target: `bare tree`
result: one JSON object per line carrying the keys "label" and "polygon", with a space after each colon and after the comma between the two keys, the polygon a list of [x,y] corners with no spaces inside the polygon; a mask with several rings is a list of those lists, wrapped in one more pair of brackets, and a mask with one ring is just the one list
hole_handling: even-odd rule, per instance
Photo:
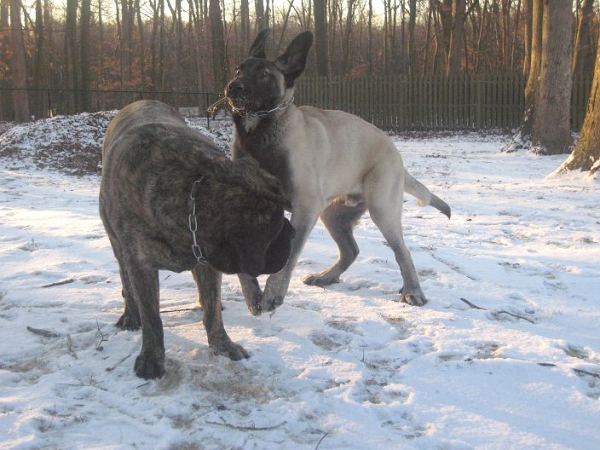
{"label": "bare tree", "polygon": [[460,73],[461,69],[461,61],[463,45],[464,31],[464,26],[467,14],[466,7],[466,0],[453,0],[452,5],[452,23],[447,58],[446,75],[456,75]]}
{"label": "bare tree", "polygon": [[314,0],[315,39],[316,69],[319,76],[328,76],[328,54],[327,21],[327,0]]}
{"label": "bare tree", "polygon": [[80,63],[81,71],[81,109],[84,111],[91,111],[91,95],[90,97],[91,81],[90,52],[90,36],[91,14],[91,0],[82,0],[81,7],[80,25],[81,33]]}
{"label": "bare tree", "polygon": [[574,49],[573,66],[573,76],[580,76],[592,73],[594,66],[593,50],[594,44],[591,34],[591,27],[594,17],[594,0],[583,0],[582,6],[579,12]]}
{"label": "bare tree", "polygon": [[587,107],[587,111],[579,139],[572,153],[562,165],[557,170],[555,174],[559,175],[574,171],[587,172],[594,177],[600,169],[600,65],[600,38],[598,41],[592,88]]}
{"label": "bare tree", "polygon": [[409,64],[408,73],[412,76],[416,76],[417,72],[417,62],[416,45],[415,30],[416,26],[417,4],[417,0],[409,0],[409,12],[408,35],[408,56]]}
{"label": "bare tree", "polygon": [[11,31],[11,42],[12,52],[11,63],[12,67],[13,95],[14,119],[19,122],[25,122],[31,119],[30,115],[27,89],[27,75],[21,16],[21,4],[20,0],[11,0],[10,7]]}
{"label": "bare tree", "polygon": [[222,18],[222,14],[219,0],[210,0],[209,12],[211,28],[212,54],[214,84],[217,90],[222,90],[227,82],[228,76],[228,66],[226,56],[226,50],[224,32],[224,28]]}
{"label": "bare tree", "polygon": [[572,28],[573,20],[571,0],[544,0],[541,67],[539,83],[534,112],[534,120],[532,138],[533,151],[543,154],[558,154],[568,152],[572,143],[570,119],[570,113],[572,82],[571,62],[572,58]]}

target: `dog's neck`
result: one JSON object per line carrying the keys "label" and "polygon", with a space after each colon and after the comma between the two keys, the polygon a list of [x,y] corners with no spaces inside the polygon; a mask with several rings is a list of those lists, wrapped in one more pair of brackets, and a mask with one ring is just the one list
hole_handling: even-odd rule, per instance
{"label": "dog's neck", "polygon": [[246,133],[250,133],[262,122],[276,120],[280,115],[284,114],[293,103],[294,98],[293,94],[288,98],[270,109],[259,110],[233,109],[232,111],[235,123],[242,126]]}

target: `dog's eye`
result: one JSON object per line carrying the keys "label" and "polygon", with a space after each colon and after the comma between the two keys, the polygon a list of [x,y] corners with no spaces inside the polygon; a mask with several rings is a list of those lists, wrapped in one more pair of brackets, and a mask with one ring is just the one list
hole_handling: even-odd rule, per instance
{"label": "dog's eye", "polygon": [[258,75],[258,76],[261,80],[265,80],[270,77],[270,72],[267,70],[262,70]]}

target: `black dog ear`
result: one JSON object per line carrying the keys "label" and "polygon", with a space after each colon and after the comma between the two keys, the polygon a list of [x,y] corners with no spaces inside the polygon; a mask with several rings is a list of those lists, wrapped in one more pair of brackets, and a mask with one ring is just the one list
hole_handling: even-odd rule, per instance
{"label": "black dog ear", "polygon": [[313,33],[310,31],[305,31],[294,38],[287,48],[285,52],[274,61],[275,65],[282,71],[288,81],[292,82],[301,75],[305,68],[308,53],[313,43]]}
{"label": "black dog ear", "polygon": [[252,57],[266,59],[266,42],[271,30],[270,28],[265,28],[259,32],[251,46],[249,52],[249,56]]}

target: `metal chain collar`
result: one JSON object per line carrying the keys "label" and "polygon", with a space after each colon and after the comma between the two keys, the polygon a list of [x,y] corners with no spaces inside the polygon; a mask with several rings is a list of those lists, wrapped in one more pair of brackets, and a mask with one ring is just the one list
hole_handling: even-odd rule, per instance
{"label": "metal chain collar", "polygon": [[192,234],[192,238],[193,242],[192,247],[192,251],[199,264],[208,265],[210,264],[204,255],[200,246],[197,241],[197,237],[196,233],[198,228],[198,225],[196,215],[196,196],[198,185],[203,181],[204,175],[202,177],[196,180],[193,185],[190,194],[190,198],[192,202],[192,206],[190,215],[188,217],[188,221],[189,229]]}
{"label": "metal chain collar", "polygon": [[286,109],[289,105],[293,103],[294,99],[294,95],[291,98],[269,110],[259,110],[255,111],[249,110],[239,109],[232,107],[233,111],[241,115],[249,117],[261,117],[266,116],[275,112]]}

